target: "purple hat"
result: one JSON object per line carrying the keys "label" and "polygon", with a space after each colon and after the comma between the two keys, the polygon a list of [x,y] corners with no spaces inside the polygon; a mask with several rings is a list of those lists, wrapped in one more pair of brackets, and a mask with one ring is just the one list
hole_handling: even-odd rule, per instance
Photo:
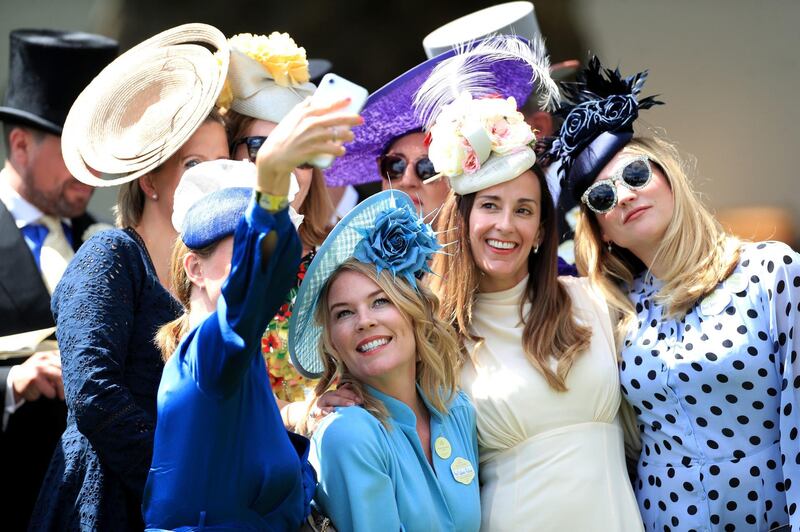
{"label": "purple hat", "polygon": [[[412,105],[416,93],[438,63],[456,54],[456,50],[450,50],[416,66],[387,84],[370,96],[361,113],[365,123],[353,129],[355,137],[353,141],[345,145],[347,152],[325,171],[327,185],[332,186],[354,185],[381,180],[377,160],[395,139],[408,133],[422,130],[422,122],[415,112]],[[532,71],[528,65],[518,61],[499,61],[491,66],[496,86],[502,88],[500,96],[514,97],[520,106],[524,104],[534,87],[531,83]]]}

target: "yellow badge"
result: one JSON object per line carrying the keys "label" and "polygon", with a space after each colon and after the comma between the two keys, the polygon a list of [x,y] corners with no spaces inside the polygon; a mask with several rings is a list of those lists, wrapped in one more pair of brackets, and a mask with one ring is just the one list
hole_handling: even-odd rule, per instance
{"label": "yellow badge", "polygon": [[471,483],[475,476],[475,472],[471,463],[467,460],[458,456],[451,465],[451,471],[456,481],[463,484],[467,485]]}
{"label": "yellow badge", "polygon": [[437,455],[442,459],[447,459],[451,456],[452,450],[451,446],[448,440],[441,436],[435,440],[434,447]]}

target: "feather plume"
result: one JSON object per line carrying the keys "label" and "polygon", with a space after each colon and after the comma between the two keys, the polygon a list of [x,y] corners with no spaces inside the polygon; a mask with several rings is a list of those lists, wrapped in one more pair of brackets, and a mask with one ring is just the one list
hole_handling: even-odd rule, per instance
{"label": "feather plume", "polygon": [[[438,64],[416,94],[413,105],[426,130],[430,129],[444,106],[454,101],[462,92],[468,91],[474,99],[502,93],[492,70],[492,64],[501,61],[513,61],[527,64],[531,70],[530,84],[538,83],[540,108],[549,109],[557,107],[560,102],[560,96],[557,83],[550,77],[550,64],[543,40],[538,36],[530,44],[525,40],[515,36],[495,35],[477,43],[473,41],[457,47],[456,54]],[[519,106],[525,102],[518,102]]]}

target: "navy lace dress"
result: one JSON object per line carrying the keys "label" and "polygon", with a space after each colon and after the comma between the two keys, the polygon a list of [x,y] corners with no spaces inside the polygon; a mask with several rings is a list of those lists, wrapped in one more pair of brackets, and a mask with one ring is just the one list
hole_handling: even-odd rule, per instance
{"label": "navy lace dress", "polygon": [[143,491],[151,460],[156,416],[156,394],[164,364],[153,342],[154,334],[160,326],[178,317],[183,309],[160,283],[148,254],[137,234],[131,230],[113,230],[98,234],[85,243],[69,266],[53,295],[52,308],[57,325],[57,336],[61,352],[65,393],[68,410],[67,427],[53,456],[41,490],[30,526],[31,530],[142,530],[141,504]]}

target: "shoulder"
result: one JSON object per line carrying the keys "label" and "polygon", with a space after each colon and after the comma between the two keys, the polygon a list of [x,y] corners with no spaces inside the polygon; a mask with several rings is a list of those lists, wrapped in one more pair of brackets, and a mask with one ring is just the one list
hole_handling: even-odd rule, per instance
{"label": "shoulder", "polygon": [[449,414],[456,414],[465,413],[474,416],[475,410],[474,406],[468,396],[464,391],[459,389],[456,393],[448,406]]}
{"label": "shoulder", "polygon": [[466,393],[459,389],[454,396],[448,406],[447,416],[461,424],[466,423],[466,426],[472,426],[475,424],[476,416],[476,411],[474,406]]}
{"label": "shoulder", "polygon": [[[337,408],[335,412],[325,417],[313,435],[313,439],[321,449],[331,448],[380,447],[379,442],[385,438],[385,429],[379,420],[363,408],[359,406]],[[358,434],[358,438],[354,438],[354,434]]]}
{"label": "shoulder", "polygon": [[70,263],[54,293],[54,301],[58,300],[58,294],[65,292],[70,294],[76,291],[88,290],[94,291],[104,286],[108,287],[119,286],[127,282],[126,279],[140,278],[144,275],[145,265],[140,246],[124,231],[117,229],[113,229],[95,235],[83,244]]}
{"label": "shoulder", "polygon": [[739,266],[742,269],[764,268],[770,273],[777,269],[788,268],[796,269],[800,268],[800,255],[785,243],[774,241],[758,242],[746,243],[742,245]]}
{"label": "shoulder", "polygon": [[127,257],[141,254],[141,248],[137,242],[126,232],[120,229],[113,228],[95,234],[88,239],[80,249],[76,257],[90,256],[111,257]]}
{"label": "shoulder", "polygon": [[567,291],[572,301],[574,308],[588,311],[594,314],[608,315],[607,302],[600,292],[590,281],[587,277],[577,277],[561,276],[557,279]]}

